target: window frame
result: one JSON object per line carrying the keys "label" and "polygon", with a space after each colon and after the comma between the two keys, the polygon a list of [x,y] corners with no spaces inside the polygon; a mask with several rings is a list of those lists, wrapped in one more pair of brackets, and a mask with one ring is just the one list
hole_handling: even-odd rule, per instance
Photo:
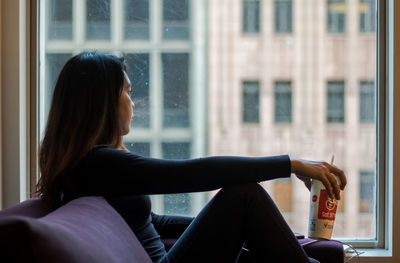
{"label": "window frame", "polygon": [[[39,37],[37,33],[38,29],[38,0],[26,1],[2,0],[0,4],[2,30],[0,34],[0,68],[1,98],[0,121],[0,174],[2,195],[0,195],[1,207],[5,208],[28,198],[29,185],[33,190],[37,176],[36,154],[38,142],[37,117],[38,111],[36,102],[38,98],[38,88],[37,75],[39,71],[37,42]],[[360,256],[360,262],[398,262],[400,258],[400,251],[396,248],[400,247],[400,226],[393,223],[400,221],[400,164],[394,161],[400,159],[400,137],[393,134],[400,134],[400,90],[395,88],[400,86],[400,2],[393,0],[379,0],[379,17],[387,17],[377,26],[378,36],[378,70],[377,87],[381,87],[382,91],[379,95],[377,106],[379,110],[377,145],[386,146],[378,149],[379,157],[378,170],[381,175],[378,181],[379,194],[377,203],[378,209],[378,239],[375,243],[350,240],[352,244],[365,253]]]}

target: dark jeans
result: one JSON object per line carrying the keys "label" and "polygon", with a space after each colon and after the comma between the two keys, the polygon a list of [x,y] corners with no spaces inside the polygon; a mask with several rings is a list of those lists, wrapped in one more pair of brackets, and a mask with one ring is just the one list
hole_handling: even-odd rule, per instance
{"label": "dark jeans", "polygon": [[[221,189],[190,224],[171,249],[157,262],[162,263],[191,263],[203,262],[236,263],[244,242],[249,250],[252,258],[257,262],[286,262],[290,263],[319,262],[308,258],[271,198],[261,186],[255,183],[226,187]],[[157,231],[162,232],[159,228],[164,224],[162,220],[169,220],[161,218],[154,221]]]}

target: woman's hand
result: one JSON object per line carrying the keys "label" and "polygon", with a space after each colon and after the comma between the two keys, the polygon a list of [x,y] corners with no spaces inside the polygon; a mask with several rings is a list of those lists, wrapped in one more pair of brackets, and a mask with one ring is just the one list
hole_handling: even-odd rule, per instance
{"label": "woman's hand", "polygon": [[[295,174],[298,178],[304,182],[309,190],[311,186],[311,179],[315,179],[321,181],[324,185],[328,192],[329,197],[332,198],[340,199],[340,190],[344,190],[347,182],[346,177],[343,171],[335,166],[331,165],[326,162],[316,161],[311,161],[291,158],[291,172]],[[336,177],[340,178],[340,187],[337,182]]]}

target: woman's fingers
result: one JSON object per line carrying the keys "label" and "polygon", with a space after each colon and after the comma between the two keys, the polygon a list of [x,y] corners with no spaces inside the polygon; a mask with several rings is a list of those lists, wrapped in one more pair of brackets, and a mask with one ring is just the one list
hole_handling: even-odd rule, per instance
{"label": "woman's fingers", "polygon": [[339,177],[340,181],[340,186],[341,190],[345,190],[344,189],[347,183],[347,180],[345,175],[343,171],[335,166],[334,165],[330,165],[330,172]]}

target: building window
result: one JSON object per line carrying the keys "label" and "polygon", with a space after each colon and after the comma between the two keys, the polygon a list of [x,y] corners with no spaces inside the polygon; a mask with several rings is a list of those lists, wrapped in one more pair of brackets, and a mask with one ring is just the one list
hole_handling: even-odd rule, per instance
{"label": "building window", "polygon": [[360,16],[359,27],[360,25],[360,32],[375,32],[376,30],[376,1],[374,0],[360,0],[359,6]]}
{"label": "building window", "polygon": [[274,183],[274,200],[276,204],[281,212],[291,212],[292,210],[292,182],[291,177],[289,178],[284,178],[276,179]]}
{"label": "building window", "polygon": [[275,32],[280,33],[288,33],[292,32],[292,0],[275,0]]}
{"label": "building window", "polygon": [[364,171],[360,172],[360,201],[359,208],[360,212],[371,213],[374,211],[375,197],[375,173],[371,171]]}
{"label": "building window", "polygon": [[243,111],[243,122],[246,123],[259,123],[259,82],[257,81],[245,81],[242,83],[243,91],[243,105],[242,103]]}
{"label": "building window", "polygon": [[242,23],[244,33],[256,33],[260,31],[260,1],[258,0],[243,0],[243,25]]}
{"label": "building window", "polygon": [[360,122],[363,123],[374,123],[375,121],[375,86],[373,81],[361,81],[360,84]]}
{"label": "building window", "polygon": [[125,39],[140,40],[149,40],[149,0],[125,0],[125,4],[124,11],[125,16],[124,35]]}
{"label": "building window", "polygon": [[189,54],[185,53],[164,53],[162,56],[163,78],[163,89],[164,99],[163,103],[164,107],[163,124],[164,127],[189,127]]}
{"label": "building window", "polygon": [[341,33],[345,32],[346,20],[346,5],[345,0],[327,0],[327,12],[328,22],[327,29],[329,33]]}
{"label": "building window", "polygon": [[189,20],[189,0],[163,0],[163,39],[189,39],[189,29],[190,25]]}
{"label": "building window", "polygon": [[87,0],[86,11],[86,17],[87,21],[86,28],[86,40],[110,40],[111,36],[110,21],[110,0]]}
{"label": "building window", "polygon": [[124,144],[130,152],[138,155],[146,157],[150,157],[151,156],[150,147],[150,143],[146,142],[125,142]]}
{"label": "building window", "polygon": [[49,18],[48,35],[48,39],[55,40],[72,40],[72,0],[54,0],[49,2]]}
{"label": "building window", "polygon": [[135,127],[143,127],[150,128],[150,89],[149,72],[150,68],[149,61],[149,54],[126,54],[125,57],[128,70],[127,71],[130,78],[132,82],[132,100],[135,104],[135,108],[134,111],[135,113],[134,122],[131,124]]}
{"label": "building window", "polygon": [[274,96],[275,100],[274,115],[274,119],[276,123],[290,123],[292,120],[292,95],[291,82],[285,81],[279,81],[275,83],[275,87]]}
{"label": "building window", "polygon": [[345,88],[344,83],[343,81],[329,81],[327,85],[327,122],[330,123],[343,123],[345,120],[345,109],[344,92]]}

